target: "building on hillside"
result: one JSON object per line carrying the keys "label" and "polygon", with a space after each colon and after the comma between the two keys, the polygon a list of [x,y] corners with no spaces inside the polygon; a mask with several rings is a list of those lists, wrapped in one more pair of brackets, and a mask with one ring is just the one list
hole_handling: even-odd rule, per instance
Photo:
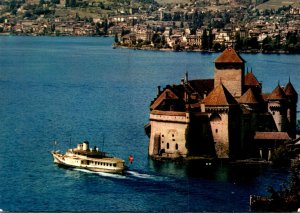
{"label": "building on hillside", "polygon": [[162,89],[158,87],[157,97],[150,103],[150,123],[145,126],[146,133],[150,137],[148,155],[155,158],[173,158],[193,156],[207,156],[220,158],[241,159],[257,157],[269,160],[274,148],[285,141],[296,137],[296,114],[298,95],[290,81],[283,87],[278,85],[271,94],[262,93],[262,85],[252,72],[245,72],[245,61],[234,49],[228,48],[215,60],[214,79],[189,80],[187,74],[179,85],[167,86]]}

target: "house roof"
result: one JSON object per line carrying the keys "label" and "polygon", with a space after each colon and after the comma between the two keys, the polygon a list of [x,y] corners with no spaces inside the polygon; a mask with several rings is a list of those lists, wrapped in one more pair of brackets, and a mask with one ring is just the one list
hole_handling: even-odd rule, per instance
{"label": "house roof", "polygon": [[255,134],[254,139],[257,140],[290,140],[292,139],[288,136],[287,132],[255,132]]}
{"label": "house roof", "polygon": [[204,93],[209,94],[214,88],[214,79],[203,79],[199,80],[190,80],[189,83],[190,85],[198,94],[203,95]]}
{"label": "house roof", "polygon": [[289,81],[287,85],[285,86],[284,91],[287,97],[288,96],[297,96],[298,94],[294,88],[291,82]]}
{"label": "house roof", "polygon": [[260,83],[259,82],[252,72],[248,73],[245,75],[245,85],[250,86],[260,86]]}
{"label": "house roof", "polygon": [[230,48],[226,48],[222,53],[215,61],[215,63],[243,63],[245,62],[243,58],[232,48],[228,47]]}
{"label": "house roof", "polygon": [[151,109],[155,109],[163,102],[167,99],[178,99],[178,97],[170,87],[168,86],[156,99],[152,102],[150,107]]}
{"label": "house roof", "polygon": [[268,97],[269,100],[279,100],[286,99],[286,95],[284,91],[283,90],[279,84],[272,92]]}
{"label": "house roof", "polygon": [[255,94],[251,88],[250,88],[240,97],[239,102],[239,103],[250,104],[257,104],[261,102],[262,100],[262,98],[259,98],[258,95]]}
{"label": "house roof", "polygon": [[203,101],[206,105],[217,106],[224,106],[233,104],[237,104],[237,102],[227,89],[225,88],[226,87],[222,84],[214,88],[212,91]]}

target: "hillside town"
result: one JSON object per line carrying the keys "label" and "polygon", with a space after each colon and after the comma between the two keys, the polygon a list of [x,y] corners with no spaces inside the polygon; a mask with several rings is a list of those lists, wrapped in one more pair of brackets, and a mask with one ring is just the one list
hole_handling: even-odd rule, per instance
{"label": "hillside town", "polygon": [[60,36],[114,36],[115,47],[125,47],[139,49],[173,50],[178,51],[223,51],[226,47],[231,46],[240,51],[253,52],[300,53],[300,6],[298,1],[291,1],[287,4],[279,3],[269,3],[273,1],[233,0],[218,0],[210,1],[204,0],[180,1],[180,3],[164,1],[129,0],[119,1],[81,0],[5,0],[0,2],[0,35]]}

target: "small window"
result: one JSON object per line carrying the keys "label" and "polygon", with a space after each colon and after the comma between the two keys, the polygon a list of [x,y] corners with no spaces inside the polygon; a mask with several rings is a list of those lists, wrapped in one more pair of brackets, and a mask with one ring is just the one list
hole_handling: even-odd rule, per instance
{"label": "small window", "polygon": [[215,132],[218,133],[218,129],[216,129]]}
{"label": "small window", "polygon": [[275,111],[273,111],[273,115],[275,115]]}
{"label": "small window", "polygon": [[164,141],[161,142],[164,143]]}
{"label": "small window", "polygon": [[164,137],[163,133],[162,136],[163,137]]}
{"label": "small window", "polygon": [[172,141],[175,141],[175,139],[172,139]]}
{"label": "small window", "polygon": [[174,137],[174,134],[172,134],[172,137]]}
{"label": "small window", "polygon": [[116,167],[116,163],[114,163],[113,166]]}
{"label": "small window", "polygon": [[176,144],[175,147],[176,150],[178,150],[178,144]]}
{"label": "small window", "polygon": [[169,143],[167,143],[167,149],[169,149]]}

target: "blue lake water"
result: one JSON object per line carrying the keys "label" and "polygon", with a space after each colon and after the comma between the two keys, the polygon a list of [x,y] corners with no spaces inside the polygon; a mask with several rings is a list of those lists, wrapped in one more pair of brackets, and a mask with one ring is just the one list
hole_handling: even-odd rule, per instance
{"label": "blue lake water", "polygon": [[[137,51],[125,49],[112,49],[112,38],[38,37],[0,37],[0,205],[0,209],[7,211],[249,211],[249,194],[267,194],[266,189],[270,184],[278,188],[288,175],[288,170],[276,169],[267,166],[247,167],[219,166],[215,168],[205,168],[197,166],[155,162],[149,159],[147,153],[148,139],[144,132],[144,126],[149,120],[149,105],[155,96],[157,85],[178,84],[187,70],[190,79],[213,78],[213,62],[219,54],[213,54]],[[80,170],[68,170],[57,167],[53,162],[50,152],[53,148],[53,140],[59,141],[58,148],[63,151],[84,140],[90,141],[91,145],[101,146],[104,135],[104,151],[125,159],[132,153],[135,159],[128,172],[123,176],[88,172]],[[300,93],[299,75],[300,67],[300,55],[281,55],[241,54],[262,84],[264,92],[271,92],[279,83],[285,85],[290,78],[296,89]]]}

